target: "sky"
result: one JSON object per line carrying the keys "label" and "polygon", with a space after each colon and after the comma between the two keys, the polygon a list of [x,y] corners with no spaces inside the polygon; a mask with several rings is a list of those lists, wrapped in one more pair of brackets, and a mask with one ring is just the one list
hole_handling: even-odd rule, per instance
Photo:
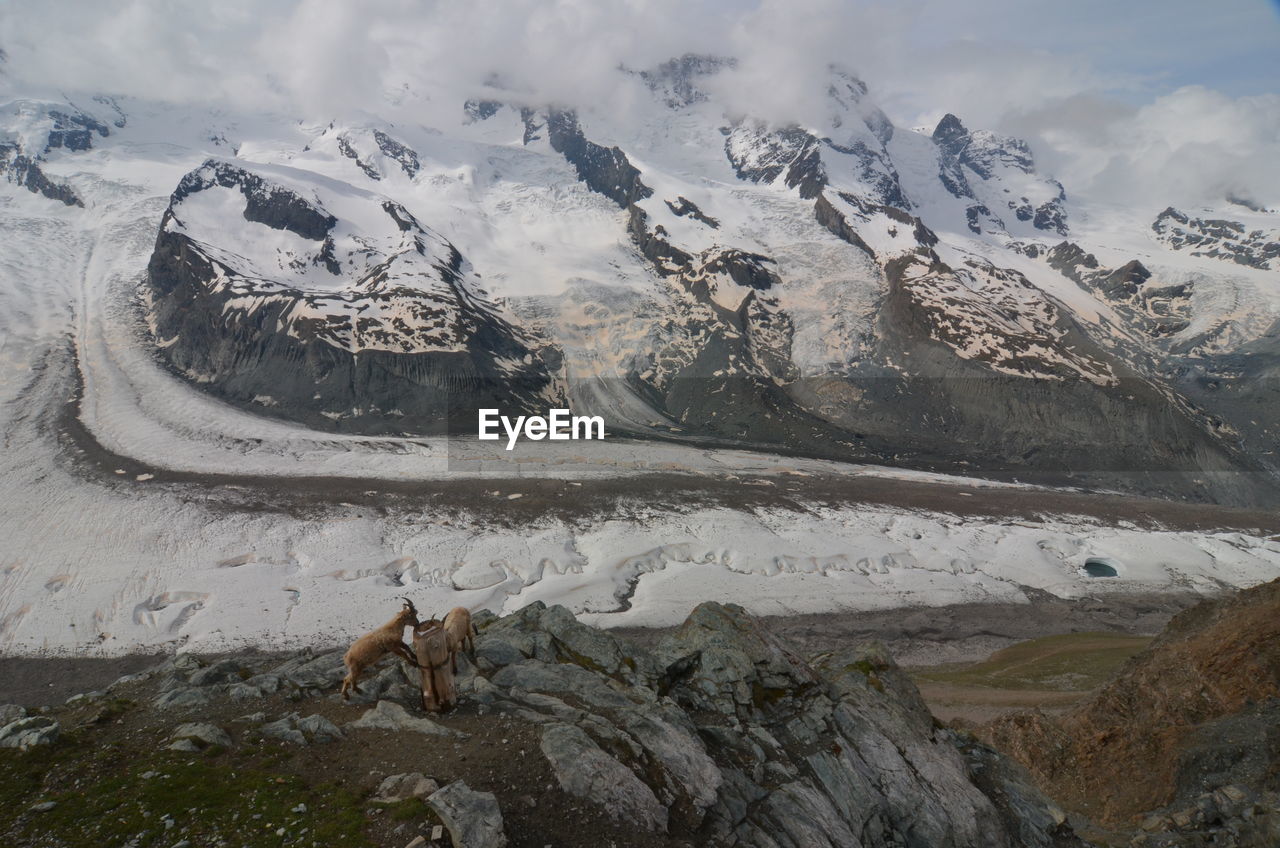
{"label": "sky", "polygon": [[624,110],[628,101],[621,66],[641,69],[688,51],[735,55],[741,62],[719,91],[728,109],[782,123],[811,121],[823,107],[823,75],[833,61],[864,77],[879,105],[901,126],[929,126],[951,111],[969,126],[1019,134],[1030,141],[1041,163],[1074,188],[1112,200],[1169,192],[1184,202],[1207,201],[1227,190],[1280,205],[1280,4],[1266,0],[966,0],[456,0],[85,0],[0,0],[0,74],[11,95],[39,89],[120,94],[163,100],[282,111],[313,119],[370,111],[431,121],[433,109],[456,109],[457,98],[483,91],[483,82],[499,79],[520,98],[582,107]]}

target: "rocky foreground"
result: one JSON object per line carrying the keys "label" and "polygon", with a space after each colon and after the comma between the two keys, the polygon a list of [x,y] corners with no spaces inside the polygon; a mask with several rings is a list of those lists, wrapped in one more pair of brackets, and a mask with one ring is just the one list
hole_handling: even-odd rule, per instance
{"label": "rocky foreground", "polygon": [[935,723],[911,682],[882,650],[870,646],[804,660],[738,607],[704,604],[652,650],[636,650],[609,634],[581,624],[564,608],[535,604],[502,619],[482,619],[474,663],[460,670],[461,709],[443,718],[426,717],[417,709],[418,691],[397,663],[366,680],[361,698],[348,706],[334,696],[342,673],[339,652],[260,661],[232,658],[206,663],[184,654],[55,709],[27,716],[8,707],[0,744],[19,750],[4,753],[0,840],[6,845],[403,845],[516,846],[526,845],[981,846],[1080,846],[1061,812],[1033,788],[1022,769],[990,748]]}
{"label": "rocky foreground", "polygon": [[[443,717],[424,715],[410,670],[388,660],[348,705],[337,698],[342,652],[203,660],[184,654],[53,709],[1,708],[0,771],[0,844],[19,846],[105,845],[152,846],[365,845],[406,846],[765,846],[769,848],[925,846],[1085,846],[1071,825],[1084,825],[1099,844],[1157,846],[1270,846],[1279,845],[1275,702],[1242,701],[1213,715],[1237,728],[1150,726],[1150,738],[1125,750],[1159,751],[1162,739],[1200,739],[1178,748],[1181,785],[1168,811],[1102,832],[1047,800],[1021,765],[978,739],[935,722],[911,681],[876,643],[804,657],[739,607],[709,603],[698,606],[680,628],[647,647],[579,623],[566,609],[535,604],[501,619],[481,613],[474,662],[461,662],[459,709]],[[1177,618],[1182,633],[1235,620],[1262,640],[1241,673],[1257,679],[1275,671],[1272,633],[1262,623],[1279,583],[1245,593],[1222,613],[1204,605]],[[1031,734],[1010,747],[1054,791],[1065,745],[1105,745],[1118,731],[1063,725],[1052,750]],[[1234,637],[1220,626],[1202,637],[1218,640],[1227,663],[1248,658],[1231,647]],[[1119,680],[1133,677],[1170,636],[1136,659]],[[1136,691],[1129,701],[1140,721],[1156,721]],[[1099,782],[1090,788],[1100,796],[1138,792]],[[1080,796],[1067,792],[1070,809],[1081,810]],[[1189,797],[1195,810],[1173,809]]]}

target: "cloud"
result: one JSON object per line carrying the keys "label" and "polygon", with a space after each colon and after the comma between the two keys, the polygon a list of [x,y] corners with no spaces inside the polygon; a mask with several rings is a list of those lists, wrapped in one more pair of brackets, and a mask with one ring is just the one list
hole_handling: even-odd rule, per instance
{"label": "cloud", "polygon": [[1006,118],[1010,130],[1031,139],[1044,165],[1056,172],[1073,193],[1111,202],[1152,206],[1213,204],[1230,194],[1272,206],[1280,206],[1280,94],[1232,97],[1197,85],[1175,90],[1139,107],[1112,99],[1078,96],[1057,101]]}
{"label": "cloud", "polygon": [[1255,92],[1271,63],[1280,20],[1261,3],[1225,0],[1208,16],[1194,0],[1122,4],[1089,0],[1065,6],[1056,0],[896,0],[375,0],[225,0],[215,3],[192,0],[9,0],[0,22],[0,46],[7,54],[0,86],[19,93],[105,92],[158,100],[281,112],[317,120],[368,113],[425,123],[456,119],[461,99],[503,88],[504,98],[609,111],[624,120],[639,93],[636,79],[620,70],[646,68],[687,52],[734,55],[740,64],[714,86],[727,111],[818,126],[825,117],[825,72],[831,62],[852,69],[871,85],[873,98],[901,125],[930,125],[950,110],[970,125],[1026,135],[1040,157],[1077,195],[1206,198],[1229,188],[1278,203],[1275,80]]}

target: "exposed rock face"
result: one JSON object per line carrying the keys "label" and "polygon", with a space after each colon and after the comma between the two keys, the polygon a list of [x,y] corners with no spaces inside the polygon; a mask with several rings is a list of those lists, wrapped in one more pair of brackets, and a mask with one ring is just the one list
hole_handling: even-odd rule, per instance
{"label": "exposed rock face", "polygon": [[814,135],[798,127],[770,128],[765,124],[743,123],[731,129],[726,136],[725,151],[739,178],[758,183],[771,183],[780,179],[789,188],[797,188],[802,198],[815,198],[827,184],[827,177],[823,167],[820,142]]}
{"label": "exposed rock face", "polygon": [[1120,311],[1131,323],[1156,338],[1174,335],[1189,326],[1191,312],[1191,284],[1160,285],[1158,281],[1153,283],[1151,272],[1136,259],[1116,269],[1101,268],[1097,258],[1073,243],[1065,241],[1047,251],[1046,258],[1048,264],[1079,284],[1096,292]]}
{"label": "exposed rock face", "polygon": [[[995,723],[988,732],[992,742],[1024,763],[1055,798],[1108,824],[1125,825],[1141,814],[1165,807],[1171,830],[1191,827],[1177,812],[1231,786],[1243,786],[1274,818],[1280,791],[1280,741],[1277,700],[1280,696],[1280,581],[1274,581],[1220,601],[1207,601],[1176,616],[1163,634],[1096,695],[1059,718],[1034,713],[1008,717]],[[1254,806],[1237,797],[1234,814],[1220,810],[1207,818],[1238,815]],[[1204,842],[1148,841],[1150,845],[1200,845]],[[1261,845],[1270,843],[1243,841],[1217,844]]]}
{"label": "exposed rock face", "polygon": [[583,731],[576,726],[565,724],[552,724],[544,728],[540,750],[550,763],[563,789],[573,795],[600,804],[612,819],[650,831],[666,831],[668,812],[647,785],[630,770],[604,751]]}
{"label": "exposed rock face", "polygon": [[52,181],[41,169],[37,161],[22,153],[19,147],[13,144],[0,144],[0,171],[8,181],[24,187],[32,192],[60,202],[68,206],[84,207],[84,203],[69,186]]}
{"label": "exposed rock face", "polygon": [[1158,239],[1176,250],[1185,250],[1193,255],[1214,258],[1264,270],[1280,270],[1280,230],[1272,219],[1271,226],[1250,228],[1240,221],[1225,219],[1205,219],[1193,217],[1169,206],[1158,216],[1151,226]]}
{"label": "exposed rock face", "polygon": [[326,428],[384,432],[442,432],[458,417],[460,427],[473,431],[476,407],[545,408],[557,394],[545,346],[500,315],[467,278],[468,268],[458,251],[396,203],[301,172],[283,169],[259,173],[237,164],[212,160],[186,176],[172,196],[148,269],[149,317],[161,354],[179,373],[230,400]]}
{"label": "exposed rock face", "polygon": [[881,650],[870,646],[807,663],[737,606],[703,604],[651,654],[627,651],[611,636],[578,623],[564,609],[535,604],[504,618],[484,623],[476,644],[481,675],[462,684],[479,702],[543,726],[542,750],[565,790],[599,804],[607,815],[647,829],[685,835],[701,845],[795,846],[1059,846],[1079,845],[1060,812],[1040,796],[1016,766],[984,746],[936,727],[913,685]]}

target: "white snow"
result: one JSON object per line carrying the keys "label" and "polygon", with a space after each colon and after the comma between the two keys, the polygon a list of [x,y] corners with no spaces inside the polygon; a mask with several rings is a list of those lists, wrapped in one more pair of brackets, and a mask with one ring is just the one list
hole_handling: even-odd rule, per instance
{"label": "white snow", "polygon": [[[783,474],[875,475],[956,484],[929,475],[660,442],[523,444],[513,460],[488,443],[325,434],[230,408],[159,367],[139,315],[139,285],[170,194],[184,174],[214,156],[269,174],[335,214],[344,255],[359,256],[361,238],[394,253],[399,236],[377,199],[391,196],[470,260],[468,281],[549,330],[565,352],[576,407],[600,406],[641,428],[656,414],[618,386],[625,366],[645,339],[661,285],[626,237],[624,212],[577,183],[571,167],[543,141],[524,147],[515,110],[441,132],[413,125],[382,128],[416,152],[422,166],[415,177],[368,145],[369,124],[299,124],[293,117],[225,114],[127,101],[128,124],[86,152],[51,151],[44,170],[84,196],[87,209],[72,209],[0,181],[0,435],[0,653],[114,654],[161,647],[214,650],[245,644],[279,647],[338,643],[378,622],[407,590],[424,612],[462,604],[507,612],[533,600],[560,602],[604,625],[673,623],[700,599],[734,600],[760,613],[818,612],[974,600],[1023,601],[1019,583],[1073,598],[1098,588],[1080,569],[1089,556],[1114,560],[1121,573],[1105,585],[1119,592],[1179,588],[1208,593],[1280,577],[1280,541],[1236,533],[1152,532],[1069,517],[1014,523],[872,507],[679,511],[651,503],[633,514],[582,526],[548,519],[521,529],[489,528],[474,517],[334,505],[307,515],[206,504],[203,490],[157,480],[165,471],[259,475],[279,481],[326,475],[379,482],[491,477],[505,505],[500,481],[517,475],[593,480],[660,472],[739,477],[749,486]],[[683,250],[735,247],[773,257],[783,284],[770,292],[796,323],[792,357],[805,376],[847,366],[873,322],[884,279],[869,257],[816,224],[812,204],[783,186],[739,182],[724,155],[723,117],[700,103],[683,113],[642,115],[625,132],[596,115],[582,117],[588,138],[624,147],[655,193],[643,206]],[[1072,206],[1073,236],[1110,268],[1137,257],[1164,279],[1194,281],[1196,319],[1185,335],[1226,326],[1214,343],[1228,350],[1261,334],[1280,311],[1276,276],[1166,249],[1149,234],[1152,212]],[[926,136],[900,129],[888,147],[904,187],[949,259],[985,257],[1024,274],[1036,291],[992,287],[983,297],[1032,317],[1059,303],[1087,322],[1119,324],[1110,308],[1042,263],[1004,250],[1004,236],[975,237],[964,228],[963,207],[936,184],[937,161]],[[288,281],[330,314],[343,310],[344,283],[319,266],[281,260],[316,253],[318,243],[243,222],[239,193],[218,189],[182,206],[181,226],[207,234],[263,279]],[[73,392],[73,363],[82,376],[81,421],[105,448],[119,456],[103,480],[82,475],[56,415]],[[25,100],[0,107],[5,135],[41,147],[45,105]],[[686,197],[721,223],[717,230],[671,213],[663,201]],[[382,176],[375,182],[336,147],[343,133]],[[896,250],[889,220],[876,220],[867,231],[877,250]],[[744,292],[719,280],[715,297],[734,308]],[[846,121],[843,141],[872,138]],[[972,354],[996,339],[974,332]],[[633,579],[630,609],[615,612]]]}

